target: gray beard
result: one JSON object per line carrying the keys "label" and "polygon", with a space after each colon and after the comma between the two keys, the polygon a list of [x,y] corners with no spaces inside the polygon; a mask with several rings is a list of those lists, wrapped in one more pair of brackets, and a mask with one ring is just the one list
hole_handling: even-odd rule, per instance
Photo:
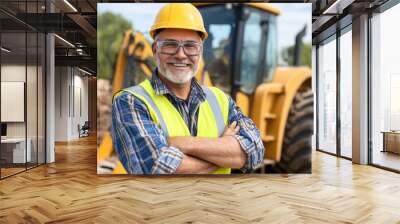
{"label": "gray beard", "polygon": [[183,73],[177,73],[175,74],[170,71],[169,70],[164,68],[161,64],[158,57],[156,57],[156,62],[159,73],[168,80],[176,84],[183,84],[188,82],[195,76],[195,72],[197,70],[197,66],[194,70],[194,71],[190,71]]}

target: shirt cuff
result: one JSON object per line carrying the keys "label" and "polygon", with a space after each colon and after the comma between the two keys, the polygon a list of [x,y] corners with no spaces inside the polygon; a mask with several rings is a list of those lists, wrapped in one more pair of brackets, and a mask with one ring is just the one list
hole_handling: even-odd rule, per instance
{"label": "shirt cuff", "polygon": [[256,150],[255,143],[242,136],[238,135],[235,135],[235,137],[238,141],[243,151],[246,153],[247,157],[245,165],[241,168],[239,169],[244,173],[250,170],[257,168],[258,166],[262,161],[262,159],[258,158],[263,156],[264,155],[260,156],[258,155]]}
{"label": "shirt cuff", "polygon": [[160,149],[159,155],[153,166],[152,170],[152,174],[174,174],[181,163],[183,158],[183,153],[177,148],[171,146],[169,147],[164,147]]}

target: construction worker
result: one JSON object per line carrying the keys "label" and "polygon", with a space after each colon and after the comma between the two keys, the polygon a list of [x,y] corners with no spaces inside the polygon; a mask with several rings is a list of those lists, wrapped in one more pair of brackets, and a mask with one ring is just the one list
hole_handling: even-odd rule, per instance
{"label": "construction worker", "polygon": [[173,3],[166,5],[160,10],[150,31],[150,35],[154,40],[152,48],[157,65],[150,80],[145,80],[141,84],[122,90],[114,96],[112,108],[112,134],[114,147],[124,167],[128,173],[139,174],[210,173],[229,174],[232,168],[239,168],[245,171],[257,168],[263,161],[264,147],[259,136],[259,131],[248,117],[244,116],[233,100],[217,88],[200,86],[194,78],[202,52],[202,46],[208,35],[204,27],[202,16],[198,10],[191,4]]}

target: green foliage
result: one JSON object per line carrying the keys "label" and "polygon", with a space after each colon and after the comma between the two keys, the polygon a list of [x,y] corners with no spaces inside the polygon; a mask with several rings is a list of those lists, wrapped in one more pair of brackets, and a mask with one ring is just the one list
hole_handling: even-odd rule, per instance
{"label": "green foliage", "polygon": [[303,44],[303,49],[301,57],[301,64],[304,65],[305,65],[311,68],[312,61],[310,60],[312,60],[311,56],[312,52],[312,48],[311,44]]}
{"label": "green foliage", "polygon": [[[311,44],[304,44],[303,42],[302,51],[300,62],[301,65],[311,67],[311,54],[312,48]],[[291,47],[286,47],[286,48],[282,50],[282,57],[285,62],[290,66],[293,66],[294,64],[294,46],[289,46]]]}
{"label": "green foliage", "polygon": [[132,24],[123,17],[119,15],[109,12],[100,14],[98,17],[97,32],[97,66],[98,78],[109,79],[112,77],[115,69],[115,65],[119,49],[120,49],[123,36],[124,32],[128,30],[133,28]]}

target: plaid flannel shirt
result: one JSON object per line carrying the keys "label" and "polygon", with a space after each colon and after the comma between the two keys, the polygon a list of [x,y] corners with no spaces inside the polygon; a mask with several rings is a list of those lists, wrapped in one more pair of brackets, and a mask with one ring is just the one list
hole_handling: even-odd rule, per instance
{"label": "plaid flannel shirt", "polygon": [[[113,145],[124,167],[128,173],[139,174],[173,174],[179,166],[183,157],[183,153],[177,148],[168,145],[167,140],[160,127],[154,123],[152,119],[145,103],[130,93],[123,92],[115,98],[112,107],[112,129]],[[233,100],[229,96],[229,113],[228,124],[237,121],[240,126],[240,132],[235,136],[244,152],[247,156],[247,160],[244,166],[241,170],[244,171],[255,168],[263,161],[264,151],[264,147],[260,137],[259,131],[251,120],[243,114]],[[205,99],[205,94],[199,84],[192,78],[191,90],[187,100],[180,99],[170,92],[158,76],[156,69],[151,80],[151,84],[157,95],[165,95],[181,115],[188,127],[192,136],[196,136],[197,128],[198,109],[200,105]]]}

